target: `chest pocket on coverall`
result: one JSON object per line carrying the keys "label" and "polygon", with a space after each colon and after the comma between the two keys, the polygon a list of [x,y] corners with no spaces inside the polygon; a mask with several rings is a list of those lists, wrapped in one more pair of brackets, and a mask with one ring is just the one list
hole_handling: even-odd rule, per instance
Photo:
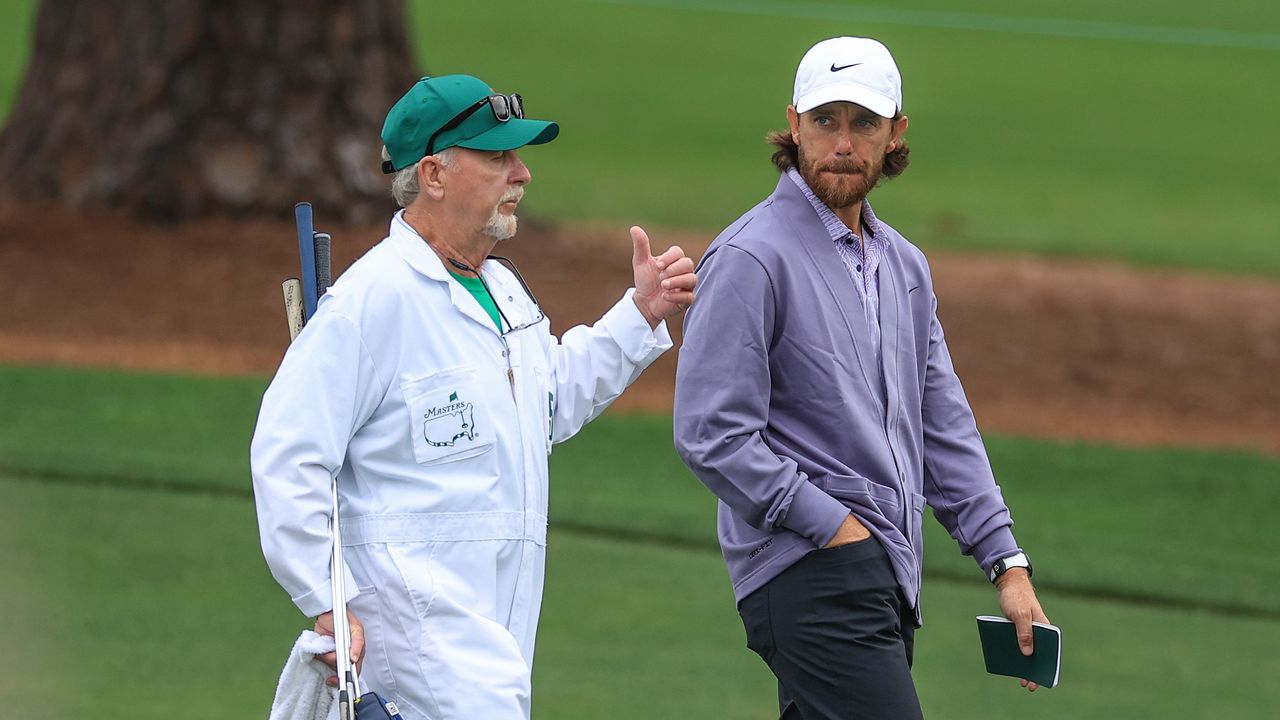
{"label": "chest pocket on coverall", "polygon": [[484,400],[473,368],[462,366],[436,372],[424,377],[403,382],[401,388],[409,413],[409,430],[417,463],[428,464],[474,457],[493,449],[496,439],[496,429],[489,420]]}

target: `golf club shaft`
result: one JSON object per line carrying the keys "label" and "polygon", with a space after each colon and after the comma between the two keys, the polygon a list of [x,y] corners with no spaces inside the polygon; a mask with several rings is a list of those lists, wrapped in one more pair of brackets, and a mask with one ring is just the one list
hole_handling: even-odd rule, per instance
{"label": "golf club shaft", "polygon": [[333,622],[336,647],[336,667],[340,691],[352,691],[350,684],[352,677],[350,651],[350,634],[346,611],[345,592],[345,568],[342,550],[337,483],[335,481],[332,485],[332,514],[331,525],[333,533],[333,563],[331,571],[333,596]]}

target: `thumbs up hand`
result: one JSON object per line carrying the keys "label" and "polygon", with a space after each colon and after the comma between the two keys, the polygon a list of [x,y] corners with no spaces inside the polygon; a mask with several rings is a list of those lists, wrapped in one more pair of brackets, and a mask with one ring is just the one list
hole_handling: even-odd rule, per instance
{"label": "thumbs up hand", "polygon": [[684,310],[694,302],[697,278],[694,272],[694,262],[676,245],[656,257],[652,255],[648,236],[642,228],[635,226],[630,229],[633,245],[633,267],[636,291],[633,298],[639,310],[653,328],[666,319]]}

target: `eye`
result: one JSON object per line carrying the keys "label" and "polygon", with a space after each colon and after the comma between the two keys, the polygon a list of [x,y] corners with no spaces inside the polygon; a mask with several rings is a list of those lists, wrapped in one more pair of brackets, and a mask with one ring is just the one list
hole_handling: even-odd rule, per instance
{"label": "eye", "polygon": [[814,124],[823,127],[829,126],[832,122],[832,118],[829,116],[821,115],[814,118]]}

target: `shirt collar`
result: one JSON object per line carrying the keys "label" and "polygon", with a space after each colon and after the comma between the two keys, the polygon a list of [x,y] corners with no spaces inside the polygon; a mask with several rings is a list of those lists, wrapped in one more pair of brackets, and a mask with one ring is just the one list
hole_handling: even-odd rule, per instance
{"label": "shirt collar", "polygon": [[[428,278],[447,284],[454,305],[489,329],[494,329],[492,321],[487,314],[471,296],[471,292],[460,281],[456,282],[441,259],[403,217],[404,210],[399,210],[393,217],[390,223],[388,239],[395,250],[410,267]],[[519,325],[532,317],[534,303],[523,301],[526,296],[523,289],[510,271],[497,261],[486,259],[480,267],[496,303],[506,302],[500,305],[511,322]]]}
{"label": "shirt collar", "polygon": [[399,210],[393,217],[390,223],[389,237],[398,254],[415,270],[431,279],[447,282],[449,278],[447,270],[438,255],[430,248],[426,242],[408,223],[403,217],[404,210]]}
{"label": "shirt collar", "polygon": [[[439,256],[403,217],[404,210],[399,210],[390,221],[389,238],[396,251],[414,270],[431,279],[447,283],[451,282],[453,277]],[[511,293],[519,284],[512,274],[497,261],[487,259],[479,266],[487,281],[493,289],[501,288],[505,292]]]}
{"label": "shirt collar", "polygon": [[[833,240],[839,242],[845,240],[853,232],[811,189],[796,169],[792,167],[787,169],[786,174],[801,191],[817,214]],[[864,199],[862,205],[862,224],[873,240],[887,242],[888,236],[882,230],[868,199]]]}

